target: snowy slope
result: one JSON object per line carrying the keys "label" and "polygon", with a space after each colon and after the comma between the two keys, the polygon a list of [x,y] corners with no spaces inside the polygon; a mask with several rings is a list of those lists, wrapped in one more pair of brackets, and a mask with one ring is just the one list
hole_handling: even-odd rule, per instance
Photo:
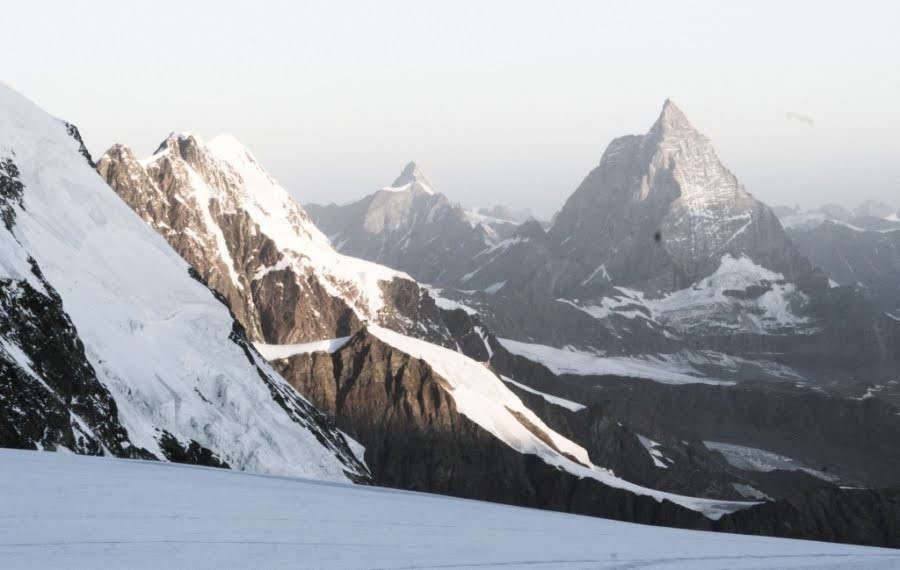
{"label": "snowy slope", "polygon": [[[84,347],[84,352],[99,381],[112,394],[131,443],[162,459],[165,455],[159,441],[166,430],[184,445],[194,440],[234,468],[339,481],[365,469],[350,457],[344,439],[252,350],[248,350],[229,313],[204,285],[190,277],[187,264],[104,183],[79,152],[79,143],[68,134],[64,123],[50,116],[7,87],[0,85],[0,156],[15,161],[25,191],[10,231],[0,227],[0,277],[31,283],[39,291],[45,290],[26,260],[31,256],[48,284],[54,288]],[[19,339],[3,339],[6,350],[19,365],[34,372],[34,364],[21,356],[30,349]]]}
{"label": "snowy slope", "polygon": [[187,467],[33,452],[2,450],[0,454],[0,488],[4,489],[4,517],[0,518],[0,566],[17,568],[100,567],[157,568],[163,567],[270,568],[419,568],[528,567],[562,569],[577,568],[898,568],[900,553],[893,550],[791,540],[669,529],[415,493]]}

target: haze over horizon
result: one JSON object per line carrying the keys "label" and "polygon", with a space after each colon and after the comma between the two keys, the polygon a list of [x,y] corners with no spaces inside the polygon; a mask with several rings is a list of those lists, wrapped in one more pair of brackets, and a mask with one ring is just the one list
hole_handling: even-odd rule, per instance
{"label": "haze over horizon", "polygon": [[7,59],[2,80],[54,113],[77,124],[95,158],[118,141],[147,156],[170,131],[193,131],[205,139],[227,131],[245,143],[282,184],[302,202],[348,202],[390,183],[408,161],[415,160],[438,190],[467,205],[527,207],[546,217],[560,208],[616,136],[645,133],[670,97],[714,144],[722,160],[754,195],[771,205],[815,206],[830,202],[852,207],[869,198],[900,207],[900,111],[900,72],[894,60],[900,51],[900,3],[868,2],[848,8],[835,2],[757,3],[742,6],[705,2],[682,3],[642,2],[625,6],[575,2],[563,6],[536,2],[456,3],[308,3],[249,11],[236,2],[198,2],[185,5],[161,1],[123,11],[120,3],[94,2],[82,26],[69,25],[86,5],[11,1],[3,9],[11,25],[0,39],[2,53],[29,55]]}

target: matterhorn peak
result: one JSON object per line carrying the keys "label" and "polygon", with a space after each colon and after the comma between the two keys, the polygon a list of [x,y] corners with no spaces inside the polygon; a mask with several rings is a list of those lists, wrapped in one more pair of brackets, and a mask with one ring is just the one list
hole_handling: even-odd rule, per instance
{"label": "matterhorn peak", "polygon": [[411,161],[404,168],[401,173],[394,181],[388,189],[393,190],[404,190],[417,188],[429,194],[434,194],[435,190],[425,177],[421,170],[416,163]]}
{"label": "matterhorn peak", "polygon": [[696,132],[684,113],[675,104],[671,99],[666,99],[659,116],[649,133],[657,133],[661,135],[678,132],[691,131]]}
{"label": "matterhorn peak", "polygon": [[661,113],[662,117],[670,120],[675,119],[687,120],[684,114],[671,99],[668,98],[664,101]]}

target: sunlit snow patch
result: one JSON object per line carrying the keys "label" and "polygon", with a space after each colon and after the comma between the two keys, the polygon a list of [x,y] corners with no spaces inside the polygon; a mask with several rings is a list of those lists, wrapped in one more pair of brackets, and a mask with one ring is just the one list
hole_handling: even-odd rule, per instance
{"label": "sunlit snow patch", "polygon": [[281,345],[276,345],[260,343],[254,343],[255,347],[265,359],[269,361],[283,359],[299,354],[303,354],[322,351],[332,353],[338,350],[342,347],[352,338],[348,336],[304,343]]}
{"label": "sunlit snow patch", "polygon": [[660,445],[659,443],[641,435],[636,434],[640,442],[652,459],[655,466],[659,468],[669,468],[665,461],[671,461],[664,456],[662,452],[658,449]]}
{"label": "sunlit snow patch", "polygon": [[587,406],[563,398],[542,392],[528,386],[515,381],[505,376],[501,376],[502,380],[523,390],[540,396],[549,403],[560,406],[575,412],[585,409]]}

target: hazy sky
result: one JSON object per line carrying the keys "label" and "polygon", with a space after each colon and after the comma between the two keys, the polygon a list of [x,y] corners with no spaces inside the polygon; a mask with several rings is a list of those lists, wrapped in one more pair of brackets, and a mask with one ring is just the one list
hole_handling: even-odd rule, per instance
{"label": "hazy sky", "polygon": [[900,1],[877,2],[498,2],[186,2],[62,2],[3,0],[0,51],[2,79],[50,111],[78,125],[95,156],[117,141],[148,155],[170,131],[192,131],[206,138],[225,131],[237,136],[301,202],[350,201],[391,182],[406,162],[415,159],[437,188],[466,205],[506,204],[531,207],[544,215],[556,211],[599,159],[612,137],[646,131],[669,96],[715,144],[723,161],[755,195],[772,204],[856,203],[869,197],[900,205]]}

